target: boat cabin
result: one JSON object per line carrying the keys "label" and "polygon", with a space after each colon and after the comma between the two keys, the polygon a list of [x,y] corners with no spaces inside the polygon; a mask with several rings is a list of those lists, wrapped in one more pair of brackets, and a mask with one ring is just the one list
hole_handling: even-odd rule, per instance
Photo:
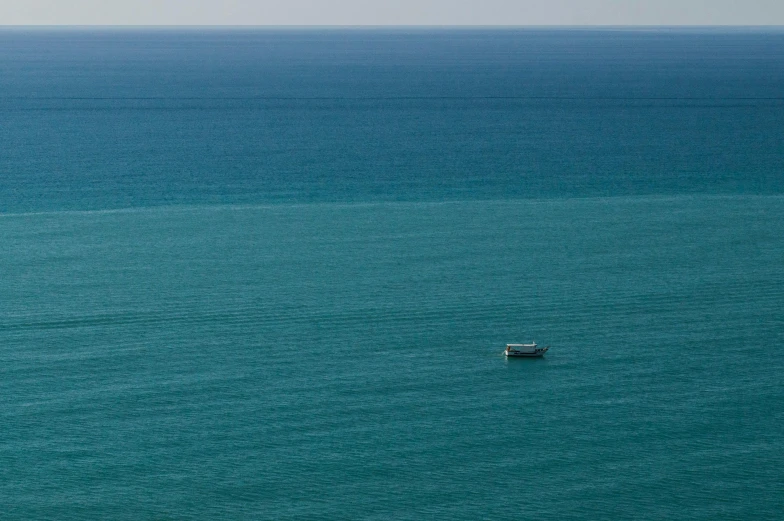
{"label": "boat cabin", "polygon": [[536,352],[537,348],[537,343],[532,343],[530,344],[506,344],[506,352],[516,351],[514,352],[532,353]]}

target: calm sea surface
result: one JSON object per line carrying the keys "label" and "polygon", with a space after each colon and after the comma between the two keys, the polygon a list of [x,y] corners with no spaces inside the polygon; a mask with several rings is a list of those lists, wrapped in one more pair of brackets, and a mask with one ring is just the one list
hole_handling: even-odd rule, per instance
{"label": "calm sea surface", "polygon": [[[1,29],[0,38],[0,507],[2,519],[510,519],[612,519],[779,520],[784,511],[784,30],[654,30],[89,30]],[[542,360],[505,360],[504,343],[533,341],[553,346]]]}

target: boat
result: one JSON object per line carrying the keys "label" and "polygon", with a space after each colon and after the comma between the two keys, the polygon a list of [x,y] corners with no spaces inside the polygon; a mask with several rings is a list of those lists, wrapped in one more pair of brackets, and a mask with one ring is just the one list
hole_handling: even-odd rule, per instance
{"label": "boat", "polygon": [[539,347],[535,342],[528,344],[507,344],[504,354],[508,357],[541,357],[549,350],[549,346],[543,347]]}

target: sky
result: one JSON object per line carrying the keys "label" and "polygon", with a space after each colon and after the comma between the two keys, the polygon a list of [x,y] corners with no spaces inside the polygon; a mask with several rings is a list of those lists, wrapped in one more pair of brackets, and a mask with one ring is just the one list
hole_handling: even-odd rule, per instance
{"label": "sky", "polygon": [[0,25],[516,25],[520,26],[539,25],[784,25],[784,0],[442,0],[130,0],[0,0]]}

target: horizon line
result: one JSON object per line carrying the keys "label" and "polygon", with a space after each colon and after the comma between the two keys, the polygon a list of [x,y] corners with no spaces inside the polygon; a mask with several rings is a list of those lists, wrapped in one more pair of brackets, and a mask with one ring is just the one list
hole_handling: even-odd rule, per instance
{"label": "horizon line", "polygon": [[156,28],[165,29],[345,29],[505,29],[624,29],[628,30],[669,29],[775,29],[784,30],[784,24],[623,24],[482,24],[271,24],[267,25],[263,24],[0,24],[0,29],[21,29],[25,28],[62,29],[100,28],[119,29]]}

